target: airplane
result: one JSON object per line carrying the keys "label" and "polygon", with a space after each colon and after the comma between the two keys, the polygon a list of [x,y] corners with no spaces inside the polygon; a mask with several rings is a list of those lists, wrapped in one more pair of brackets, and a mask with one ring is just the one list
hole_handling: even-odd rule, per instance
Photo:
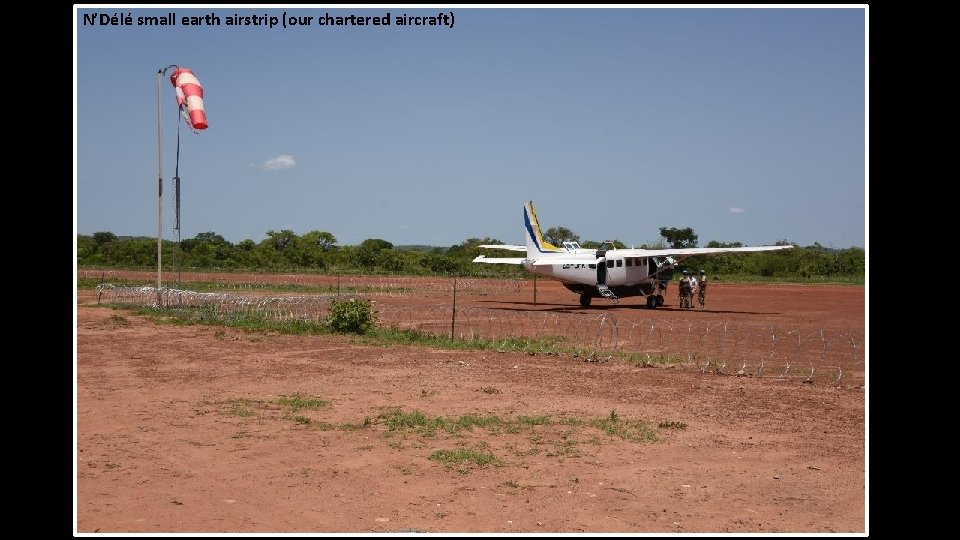
{"label": "airplane", "polygon": [[581,307],[589,307],[593,298],[604,297],[616,304],[621,297],[646,296],[646,307],[652,309],[662,306],[667,286],[679,262],[691,256],[751,252],[772,251],[792,248],[792,245],[724,248],[616,249],[612,242],[605,241],[596,249],[583,248],[576,242],[564,241],[559,248],[544,240],[531,200],[524,205],[524,224],[526,245],[491,244],[480,245],[479,248],[525,252],[526,257],[488,257],[479,254],[472,262],[488,264],[520,264],[531,273],[560,281],[565,288],[579,295]]}

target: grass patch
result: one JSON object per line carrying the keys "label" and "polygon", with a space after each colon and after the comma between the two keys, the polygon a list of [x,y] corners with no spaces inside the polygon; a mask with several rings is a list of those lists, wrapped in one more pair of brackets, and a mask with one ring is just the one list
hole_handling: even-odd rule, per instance
{"label": "grass patch", "polygon": [[361,426],[355,424],[345,423],[336,424],[323,421],[315,421],[311,420],[308,424],[322,431],[353,431],[361,429]]}
{"label": "grass patch", "polygon": [[582,455],[582,452],[575,446],[579,443],[575,440],[564,437],[554,445],[554,449],[546,454],[549,457],[578,457]]}
{"label": "grass patch", "polygon": [[497,416],[489,416],[468,414],[466,415],[462,415],[455,420],[456,429],[461,429],[472,430],[473,427],[486,428],[497,426],[501,426],[505,424],[504,420]]}
{"label": "grass patch", "polygon": [[436,461],[447,467],[457,468],[461,472],[467,472],[473,468],[477,468],[492,464],[498,466],[502,464],[501,460],[491,453],[486,452],[479,450],[464,448],[459,448],[452,450],[437,450],[429,455],[428,459]]}
{"label": "grass patch", "polygon": [[260,402],[256,402],[246,399],[233,399],[226,402],[228,409],[222,413],[229,416],[246,417],[256,416],[256,414],[254,410],[255,404]]}
{"label": "grass patch", "polygon": [[[518,416],[510,421],[494,415],[483,415],[465,414],[458,417],[449,417],[429,416],[420,411],[404,412],[401,407],[386,407],[377,415],[376,422],[385,424],[389,431],[413,431],[427,437],[434,437],[439,429],[449,434],[456,434],[462,430],[471,430],[475,427],[484,428],[493,434],[508,433],[517,433],[523,429],[532,430],[534,426],[551,426],[558,425],[578,427],[586,426],[595,428],[609,435],[633,442],[652,442],[658,440],[656,431],[645,422],[637,420],[623,419],[613,411],[605,418],[582,418],[562,416],[555,421],[548,416]],[[543,442],[542,435],[534,435],[532,440],[535,445]],[[567,438],[568,433],[561,438]]]}
{"label": "grass patch", "polygon": [[405,412],[399,407],[389,407],[382,409],[376,420],[383,423],[391,431],[412,430],[426,437],[434,437],[437,431],[441,430],[449,434],[455,434],[463,430],[471,430],[475,427],[493,429],[508,423],[498,416],[490,416],[467,414],[456,417],[430,417],[419,411]]}
{"label": "grass patch", "polygon": [[656,432],[645,422],[641,421],[607,417],[607,418],[587,420],[586,424],[600,430],[609,435],[633,442],[653,442],[659,440]]}
{"label": "grass patch", "polygon": [[[203,402],[202,405],[211,405],[216,406],[219,413],[227,416],[246,417],[259,416],[266,420],[274,420],[283,419],[324,431],[354,431],[370,427],[374,423],[368,416],[359,423],[333,423],[317,420],[305,415],[296,413],[305,410],[317,410],[329,406],[329,401],[316,398],[295,395],[282,397],[274,401],[254,400],[243,398],[237,398],[215,403]],[[237,439],[250,436],[247,431],[239,431],[231,437]],[[197,414],[210,411],[197,410]],[[287,407],[285,411],[275,406]]]}
{"label": "grass patch", "polygon": [[319,409],[328,406],[329,402],[324,400],[312,398],[307,398],[299,396],[295,396],[291,397],[281,397],[277,402],[278,404],[289,407],[295,412],[305,409]]}
{"label": "grass patch", "polygon": [[425,436],[433,437],[438,428],[444,427],[445,423],[442,418],[436,417],[430,418],[421,412],[417,411],[406,413],[402,411],[398,406],[394,408],[389,408],[377,416],[377,421],[383,421],[390,431],[408,430],[408,429],[416,431]]}
{"label": "grass patch", "polygon": [[267,332],[275,332],[284,334],[307,335],[330,334],[329,328],[321,321],[295,320],[277,320],[262,312],[228,312],[220,311],[210,306],[177,306],[163,307],[112,305],[116,307],[131,310],[137,314],[149,317],[157,322],[178,325],[192,325],[197,324],[238,328],[248,331]]}
{"label": "grass patch", "polygon": [[[468,413],[457,416],[432,416],[418,410],[404,411],[400,406],[382,407],[376,417],[367,416],[355,423],[330,423],[297,413],[303,410],[316,410],[328,406],[329,402],[318,398],[296,395],[279,397],[275,402],[240,398],[213,403],[220,414],[242,417],[256,416],[262,413],[259,409],[270,411],[263,419],[287,420],[314,430],[329,431],[349,431],[372,428],[376,423],[385,427],[388,446],[396,450],[424,447],[422,440],[408,439],[408,433],[430,438],[440,435],[457,436],[479,429],[486,430],[486,441],[508,434],[524,436],[529,444],[525,449],[516,447],[513,438],[503,442],[503,447],[518,456],[544,455],[561,459],[584,456],[580,445],[585,443],[598,445],[610,440],[599,433],[588,431],[592,428],[609,436],[637,443],[658,441],[657,432],[645,422],[621,417],[614,410],[603,418],[587,418],[565,415],[554,418],[548,415],[518,415],[512,418],[491,415]],[[489,442],[481,441],[468,448],[436,451],[428,457],[464,472],[489,464],[503,465],[502,461],[488,450]],[[662,429],[684,429],[687,425],[680,422],[661,422],[656,426]],[[238,431],[232,434],[233,440],[252,436],[248,431]],[[278,406],[286,408],[286,413],[276,414]],[[363,447],[363,451],[373,447]]]}
{"label": "grass patch", "polygon": [[[391,327],[373,327],[364,334],[353,337],[356,343],[371,345],[409,345],[451,350],[494,350],[500,352],[520,352],[531,354],[564,355],[573,357],[608,358],[623,358],[632,363],[648,365],[674,363],[682,359],[678,356],[659,356],[644,354],[604,351],[578,348],[570,345],[561,336],[542,336],[538,338],[472,339],[462,339],[428,333],[416,330]],[[240,312],[226,312],[218,310],[211,306],[179,306],[157,307],[110,304],[109,307],[131,311],[139,315],[147,316],[158,322],[179,325],[190,325],[197,324],[238,328],[250,332],[272,332],[297,335],[324,335],[335,334],[324,320],[275,319],[270,313],[252,311]],[[483,389],[488,393],[498,393],[498,389]]]}

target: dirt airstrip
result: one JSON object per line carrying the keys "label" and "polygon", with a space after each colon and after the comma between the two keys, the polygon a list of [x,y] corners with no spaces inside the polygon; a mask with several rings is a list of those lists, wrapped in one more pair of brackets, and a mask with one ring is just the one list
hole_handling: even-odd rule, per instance
{"label": "dirt airstrip", "polygon": [[[431,349],[380,344],[346,336],[287,336],[208,326],[172,326],[96,304],[94,293],[80,290],[77,301],[76,531],[114,533],[266,532],[359,533],[391,532],[480,533],[867,532],[865,378],[807,384],[796,378],[736,377],[682,367],[641,367],[622,360],[591,362],[567,356]],[[593,308],[628,318],[716,318],[836,331],[864,331],[864,288],[712,284],[707,311],[688,312],[670,306],[647,311],[639,298]],[[536,306],[529,291],[459,292],[458,305],[510,310],[581,311],[575,296],[552,283],[539,283]],[[375,297],[383,304],[445,302],[444,295]]]}

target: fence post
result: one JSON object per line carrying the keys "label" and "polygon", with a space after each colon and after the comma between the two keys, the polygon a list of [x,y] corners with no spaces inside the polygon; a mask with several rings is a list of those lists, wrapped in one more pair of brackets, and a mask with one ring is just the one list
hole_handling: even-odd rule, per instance
{"label": "fence post", "polygon": [[537,306],[537,276],[538,275],[534,274],[534,306]]}
{"label": "fence post", "polygon": [[453,307],[452,311],[451,332],[450,337],[453,341],[455,333],[456,309],[456,293],[457,279],[458,278],[454,277],[453,286]]}

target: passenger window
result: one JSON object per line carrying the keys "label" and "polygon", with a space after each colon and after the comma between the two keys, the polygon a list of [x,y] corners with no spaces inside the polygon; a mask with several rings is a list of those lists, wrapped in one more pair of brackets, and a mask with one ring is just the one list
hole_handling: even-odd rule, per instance
{"label": "passenger window", "polygon": [[596,264],[588,264],[589,268],[594,269],[596,268]]}
{"label": "passenger window", "polygon": [[616,260],[616,267],[622,267],[623,265],[623,261],[621,260]]}
{"label": "passenger window", "polygon": [[612,260],[607,260],[606,263],[607,268],[613,268],[614,266],[614,261]]}
{"label": "passenger window", "polygon": [[631,258],[627,258],[626,261],[626,266],[629,267],[633,265],[633,259]]}

